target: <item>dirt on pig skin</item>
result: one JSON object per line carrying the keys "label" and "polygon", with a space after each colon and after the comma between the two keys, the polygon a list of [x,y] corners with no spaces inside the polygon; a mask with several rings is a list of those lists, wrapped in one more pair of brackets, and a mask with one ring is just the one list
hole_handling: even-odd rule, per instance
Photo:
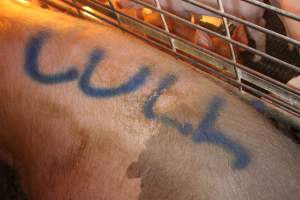
{"label": "dirt on pig skin", "polygon": [[197,71],[186,64],[164,53],[121,31],[105,25],[97,25],[60,14],[30,6],[24,7],[7,0],[1,0],[0,8],[0,148],[11,155],[25,192],[29,199],[34,200],[73,199],[143,200],[154,199],[192,200],[254,199],[267,200],[296,199],[300,194],[300,148],[280,132],[262,115],[218,84],[225,85]]}

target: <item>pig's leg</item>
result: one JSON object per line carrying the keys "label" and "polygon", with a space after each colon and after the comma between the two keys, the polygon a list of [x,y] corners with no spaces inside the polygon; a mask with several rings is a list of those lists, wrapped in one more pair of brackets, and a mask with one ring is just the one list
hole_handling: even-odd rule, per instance
{"label": "pig's leg", "polygon": [[195,43],[207,49],[212,49],[213,47],[212,40],[207,33],[198,29],[197,28],[195,35]]}
{"label": "pig's leg", "polygon": [[[260,31],[254,30],[256,29],[248,28],[249,33],[250,37],[252,37],[255,41],[256,45],[256,49],[262,52],[266,52],[266,34]],[[262,26],[260,27],[265,27],[266,23],[266,22],[262,17],[259,21],[258,25]],[[261,56],[257,55],[255,55],[253,59],[254,62],[259,62],[261,60]]]}

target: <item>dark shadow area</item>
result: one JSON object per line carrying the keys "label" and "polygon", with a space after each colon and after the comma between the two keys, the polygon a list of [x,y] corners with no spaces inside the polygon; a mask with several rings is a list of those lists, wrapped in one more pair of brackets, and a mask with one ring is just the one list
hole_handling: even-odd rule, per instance
{"label": "dark shadow area", "polygon": [[15,170],[6,164],[1,161],[0,162],[0,199],[3,200],[27,200],[24,193],[21,188],[17,174]]}

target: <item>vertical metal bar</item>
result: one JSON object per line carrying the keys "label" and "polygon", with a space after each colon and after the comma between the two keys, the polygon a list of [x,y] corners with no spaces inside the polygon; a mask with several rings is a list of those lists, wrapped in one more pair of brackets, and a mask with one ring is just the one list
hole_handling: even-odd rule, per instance
{"label": "vertical metal bar", "polygon": [[[228,21],[226,17],[222,16],[223,23],[225,27],[226,35],[227,38],[230,39],[231,39],[231,35],[229,30]],[[230,50],[232,58],[232,61],[235,63],[237,63],[236,56],[234,49],[233,44],[229,42]],[[241,86],[241,71],[235,66],[234,67],[235,71],[237,79],[237,80]],[[219,8],[219,9],[222,13],[226,12],[224,10],[224,8],[222,0],[217,0]],[[239,87],[241,92],[242,92],[242,88],[240,85],[240,87]]]}
{"label": "vertical metal bar", "polygon": [[[162,20],[164,28],[167,33],[170,33],[168,26],[168,24],[166,22],[164,14],[160,13],[160,16]],[[169,37],[169,42],[170,40],[171,47],[174,52],[176,52],[176,48],[174,44],[174,39]],[[157,9],[161,10],[161,6],[159,2],[159,0],[155,0],[156,5]]]}
{"label": "vertical metal bar", "polygon": [[[82,15],[79,8],[76,7],[78,6],[75,6],[77,13],[79,17],[82,17]],[[72,0],[73,5],[76,5],[77,4],[77,0]]]}
{"label": "vertical metal bar", "polygon": [[122,27],[121,25],[121,21],[120,20],[119,15],[116,11],[114,6],[111,0],[109,0],[109,4],[112,9],[114,14],[116,15],[118,23],[119,26]]}

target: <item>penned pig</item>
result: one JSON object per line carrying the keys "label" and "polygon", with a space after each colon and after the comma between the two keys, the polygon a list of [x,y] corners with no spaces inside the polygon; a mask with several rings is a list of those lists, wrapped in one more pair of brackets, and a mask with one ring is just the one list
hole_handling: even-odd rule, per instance
{"label": "penned pig", "polygon": [[188,65],[109,25],[96,25],[67,16],[30,6],[23,7],[8,0],[1,0],[0,6],[0,150],[10,157],[11,163],[18,171],[24,189],[30,200],[76,199],[145,200],[162,199],[166,200],[199,199],[211,200],[238,199],[297,199],[300,194],[300,148],[283,135],[262,115],[230,93],[226,86],[193,69]]}
{"label": "penned pig", "polygon": [[[283,23],[288,37],[290,37],[298,41],[300,41],[300,22],[298,21],[278,14]],[[279,8],[289,12],[297,15],[300,16],[300,2],[297,0],[291,0],[287,1],[279,0],[270,0],[271,4]],[[300,75],[296,75],[293,79],[289,80],[287,84],[288,85],[299,90],[300,90]],[[298,46],[298,56],[300,56],[300,51]]]}
{"label": "penned pig", "polygon": [[[251,4],[241,0],[222,0],[223,6],[225,12],[239,18],[245,19],[250,22],[261,26],[265,26],[265,21],[263,17],[265,10],[261,7]],[[158,1],[163,9],[176,15],[182,18],[189,20],[193,14],[197,20],[202,15],[221,17],[221,16],[199,7],[195,6],[190,3],[180,0],[158,0]],[[251,37],[255,40],[256,44],[256,48],[264,52],[265,52],[266,42],[266,35],[261,32],[251,28],[247,28]],[[142,6],[130,0],[115,0],[121,8],[141,8]],[[216,9],[219,9],[218,0],[196,0],[195,3],[201,3]],[[155,0],[141,0],[144,2],[152,5],[156,5]],[[258,2],[263,2],[262,0],[258,0]],[[255,57],[255,60],[258,60],[258,57]]]}
{"label": "penned pig", "polygon": [[[174,33],[184,39],[192,42],[201,46],[202,47],[212,51],[227,58],[232,58],[230,47],[228,43],[222,39],[215,36],[210,35],[205,32],[198,29],[192,28],[188,26],[170,19],[171,18],[165,18],[170,32]],[[249,43],[248,36],[244,25],[238,25],[234,30],[231,37],[233,40],[238,41],[243,44],[248,45]],[[149,12],[141,15],[141,19],[148,23],[159,27],[164,28],[161,18],[159,13],[155,12]],[[242,61],[240,54],[241,51],[244,51],[244,49],[234,46],[234,50],[238,61],[241,63]],[[125,9],[121,9],[124,11]]]}

